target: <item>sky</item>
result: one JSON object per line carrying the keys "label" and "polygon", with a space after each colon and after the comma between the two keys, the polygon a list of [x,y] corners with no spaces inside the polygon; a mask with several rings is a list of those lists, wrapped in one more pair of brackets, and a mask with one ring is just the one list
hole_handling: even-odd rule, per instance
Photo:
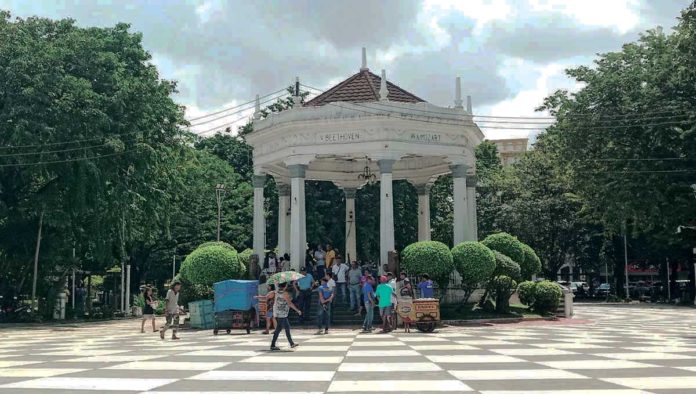
{"label": "sky", "polygon": [[[119,22],[130,23],[133,31],[143,32],[143,46],[149,51],[163,78],[178,81],[179,92],[174,99],[186,107],[187,118],[191,119],[249,102],[258,94],[263,96],[290,85],[297,75],[303,84],[324,90],[357,72],[361,64],[361,47],[366,47],[368,67],[377,74],[385,68],[388,80],[434,104],[446,107],[453,105],[455,76],[461,77],[463,94],[472,96],[475,115],[512,116],[549,116],[535,111],[546,96],[558,89],[580,89],[579,85],[565,76],[564,69],[579,65],[590,65],[597,53],[619,50],[624,43],[636,40],[641,32],[659,25],[667,29],[676,24],[676,17],[692,0],[339,0],[250,1],[188,0],[0,0],[0,8],[20,17],[74,18],[80,26],[112,26]],[[236,125],[247,120],[251,110],[230,110],[217,116],[193,122],[195,131],[207,136],[225,125]],[[489,139],[527,137],[534,138],[536,131],[505,129],[482,129]]]}

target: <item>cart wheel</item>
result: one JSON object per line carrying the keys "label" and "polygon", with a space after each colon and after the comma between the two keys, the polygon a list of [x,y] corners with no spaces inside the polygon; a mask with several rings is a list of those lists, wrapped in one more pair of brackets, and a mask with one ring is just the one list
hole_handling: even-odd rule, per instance
{"label": "cart wheel", "polygon": [[214,329],[213,331],[213,335],[218,335],[218,329]]}
{"label": "cart wheel", "polygon": [[249,334],[250,334],[251,330],[249,325],[247,325],[246,329],[246,333]]}
{"label": "cart wheel", "polygon": [[429,333],[429,332],[433,332],[436,326],[436,322],[428,322],[426,323],[418,323],[417,322],[416,327],[419,331]]}
{"label": "cart wheel", "polygon": [[232,333],[231,332],[231,329],[227,329],[226,332],[228,334]]}

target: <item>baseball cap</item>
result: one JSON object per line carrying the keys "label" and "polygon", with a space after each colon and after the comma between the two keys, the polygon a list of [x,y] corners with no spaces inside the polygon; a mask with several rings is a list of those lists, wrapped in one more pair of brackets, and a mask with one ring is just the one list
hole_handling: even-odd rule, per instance
{"label": "baseball cap", "polygon": [[380,277],[380,282],[384,282],[383,283],[388,281],[388,280],[387,276],[383,275],[381,276]]}

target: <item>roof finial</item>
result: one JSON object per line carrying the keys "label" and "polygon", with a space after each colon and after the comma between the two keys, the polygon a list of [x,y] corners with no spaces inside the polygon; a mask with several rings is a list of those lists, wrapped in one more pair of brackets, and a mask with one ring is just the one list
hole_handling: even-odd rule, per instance
{"label": "roof finial", "polygon": [[362,65],[360,69],[360,71],[363,71],[368,70],[367,63],[366,47],[362,47]]}
{"label": "roof finial", "polygon": [[458,75],[458,77],[456,77],[455,88],[455,99],[454,103],[456,109],[463,109],[463,104],[461,92],[461,79]]}
{"label": "roof finial", "polygon": [[386,73],[385,69],[382,69],[381,74],[381,78],[379,94],[380,96],[379,101],[388,101],[388,91],[387,86]]}
{"label": "roof finial", "polygon": [[256,95],[255,104],[255,110],[253,114],[253,119],[257,120],[260,119],[261,115],[260,106],[260,99],[258,94]]}
{"label": "roof finial", "polygon": [[468,111],[469,115],[473,115],[472,107],[472,103],[471,96],[469,95],[467,95],[467,113]]}
{"label": "roof finial", "polygon": [[292,94],[293,107],[298,106],[301,104],[300,90],[300,86],[299,77],[296,77],[295,83],[293,87],[293,96]]}

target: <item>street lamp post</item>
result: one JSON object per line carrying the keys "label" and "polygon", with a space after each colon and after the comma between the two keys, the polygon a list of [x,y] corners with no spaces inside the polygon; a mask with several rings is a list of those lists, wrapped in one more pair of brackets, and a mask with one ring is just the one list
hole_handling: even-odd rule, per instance
{"label": "street lamp post", "polygon": [[217,233],[217,240],[219,243],[220,239],[221,217],[221,204],[222,200],[224,197],[226,192],[224,184],[217,184],[215,189],[216,191],[216,197],[218,210]]}

